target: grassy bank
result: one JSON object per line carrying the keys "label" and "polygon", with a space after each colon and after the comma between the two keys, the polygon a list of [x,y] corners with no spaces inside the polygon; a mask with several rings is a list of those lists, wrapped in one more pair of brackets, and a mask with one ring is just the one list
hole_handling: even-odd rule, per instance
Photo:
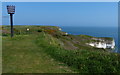
{"label": "grassy bank", "polygon": [[[3,29],[3,39],[2,43],[3,51],[3,72],[6,73],[75,73],[73,72],[82,73],[119,73],[120,71],[120,54],[114,53],[112,53],[103,49],[99,49],[85,45],[86,42],[90,42],[94,40],[91,40],[92,36],[80,35],[65,35],[65,32],[59,31],[58,27],[44,26],[15,26],[14,31],[15,29],[15,36],[12,38],[10,38],[10,33],[9,31],[10,27],[8,26],[4,26]],[[30,31],[25,30],[29,27]]]}
{"label": "grassy bank", "polygon": [[[69,66],[75,69],[78,69],[76,70],[80,73],[119,73],[120,71],[120,55],[116,53],[112,53],[103,51],[98,51],[82,50],[67,50],[54,46],[56,45],[51,45],[49,44],[47,39],[50,39],[49,35],[45,35],[47,36],[43,38],[44,37],[40,36],[38,37],[36,43],[37,41],[38,46],[43,46],[45,50],[45,52],[52,56],[55,59],[59,61],[61,61],[68,65]],[[41,39],[42,38],[44,39]],[[50,45],[47,45],[48,44]]]}

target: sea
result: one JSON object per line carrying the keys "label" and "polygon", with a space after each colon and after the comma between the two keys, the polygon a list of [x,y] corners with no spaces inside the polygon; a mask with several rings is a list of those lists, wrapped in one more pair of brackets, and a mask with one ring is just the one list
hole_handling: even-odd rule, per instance
{"label": "sea", "polygon": [[74,26],[60,26],[62,30],[63,31],[68,33],[69,34],[76,35],[80,35],[80,34],[92,36],[97,37],[110,37],[114,39],[115,41],[115,45],[116,45],[114,50],[113,51],[113,52],[120,53],[120,51],[118,49],[118,27],[88,27]]}

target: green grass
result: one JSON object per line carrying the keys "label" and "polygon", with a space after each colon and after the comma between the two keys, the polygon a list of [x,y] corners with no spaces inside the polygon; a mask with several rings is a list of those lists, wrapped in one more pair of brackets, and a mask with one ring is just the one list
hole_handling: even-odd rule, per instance
{"label": "green grass", "polygon": [[35,42],[36,36],[37,35],[19,35],[18,37],[18,35],[13,38],[7,37],[3,37],[3,65],[2,63],[3,67],[3,73],[67,73],[65,72],[70,73],[74,72],[73,71],[63,63],[56,61],[50,56],[43,52],[44,48],[40,46],[38,47]]}
{"label": "green grass", "polygon": [[113,53],[104,51],[86,50],[85,49],[81,50],[66,50],[62,48],[58,47],[54,46],[56,45],[51,45],[49,44],[47,39],[49,35],[46,35],[46,37],[42,36],[38,36],[37,41],[36,39],[36,44],[37,42],[38,46],[40,46],[44,47],[44,51],[50,55],[55,59],[59,61],[61,61],[68,65],[69,66],[77,70],[77,72],[82,73],[119,73],[120,71],[120,55],[116,53]]}
{"label": "green grass", "polygon": [[[2,73],[2,37],[0,35],[0,73]],[[0,33],[1,33],[1,32],[0,31]]]}
{"label": "green grass", "polygon": [[[82,73],[120,73],[120,54],[114,53],[112,53],[108,51],[104,51],[103,49],[99,49],[91,47],[84,45],[85,42],[90,40],[91,36],[83,35],[73,36],[75,35],[63,36],[61,31],[54,31],[57,30],[56,27],[42,26],[15,26],[16,32],[15,31],[15,36],[12,38],[11,39],[9,33],[6,32],[2,42],[3,52],[3,73],[75,73],[73,72]],[[30,32],[26,32],[26,28],[30,28]],[[45,30],[49,29],[51,30],[45,31],[39,31],[38,33],[38,30]],[[74,47],[78,47],[78,50],[74,49]],[[4,30],[8,28],[5,25]],[[17,33],[20,32],[20,34]],[[55,35],[58,34],[57,36]],[[67,43],[69,42],[70,44]],[[73,51],[72,49],[73,47]]]}

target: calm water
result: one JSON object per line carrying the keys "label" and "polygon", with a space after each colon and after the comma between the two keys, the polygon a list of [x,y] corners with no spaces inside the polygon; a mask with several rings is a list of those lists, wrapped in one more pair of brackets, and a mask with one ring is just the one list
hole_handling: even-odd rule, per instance
{"label": "calm water", "polygon": [[120,53],[120,51],[118,51],[118,28],[116,27],[80,27],[66,26],[62,26],[61,29],[62,27],[62,31],[67,32],[70,34],[77,35],[81,34],[88,35],[96,37],[110,37],[114,38],[116,45],[116,49],[113,51],[116,52]]}

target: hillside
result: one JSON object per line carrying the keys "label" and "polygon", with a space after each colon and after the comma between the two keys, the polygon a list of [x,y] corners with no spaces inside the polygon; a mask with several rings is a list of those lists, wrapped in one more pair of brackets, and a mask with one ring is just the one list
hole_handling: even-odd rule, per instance
{"label": "hillside", "polygon": [[[3,58],[3,72],[6,73],[31,73],[50,73],[48,72],[55,73],[65,73],[63,72],[71,73],[75,72],[86,73],[93,73],[91,72],[98,73],[106,73],[110,72],[113,73],[120,72],[120,56],[119,54],[110,52],[109,50],[100,48],[92,47],[91,46],[86,44],[87,43],[101,41],[99,40],[94,40],[99,38],[94,37],[85,35],[70,35],[65,32],[63,32],[58,28],[60,27],[48,26],[14,26],[14,30],[15,36],[12,38],[10,38],[10,27],[8,26],[4,26],[2,27],[3,33]],[[103,38],[101,37],[100,39],[104,39],[106,41],[110,41],[114,39],[110,38]]]}
{"label": "hillside", "polygon": [[[103,44],[106,42],[110,43],[110,41],[111,43],[113,39],[112,38],[104,37],[99,38],[86,35],[71,35],[66,32],[60,31],[62,30],[58,27],[52,26],[14,26],[14,31],[15,35],[19,35],[34,34],[38,34],[42,32],[45,32],[43,33],[48,34],[52,37],[53,37],[55,42],[53,43],[55,44],[62,48],[69,50],[76,50],[81,49],[94,50],[98,50],[100,49],[95,49],[98,47],[90,47],[92,46],[88,44],[91,44],[96,43],[95,45],[99,44],[99,42]],[[9,26],[5,26],[2,28],[3,32],[2,35],[5,36],[10,35],[10,28]],[[108,49],[102,48],[100,50],[106,50]],[[51,43],[51,41],[48,42]]]}

